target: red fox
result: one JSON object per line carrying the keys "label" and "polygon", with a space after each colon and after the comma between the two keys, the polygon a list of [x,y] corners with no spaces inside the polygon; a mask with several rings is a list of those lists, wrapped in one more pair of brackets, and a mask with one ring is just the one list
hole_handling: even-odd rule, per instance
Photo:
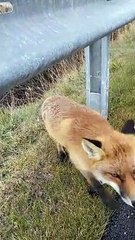
{"label": "red fox", "polygon": [[120,195],[124,202],[131,206],[135,206],[135,137],[133,134],[135,133],[134,122],[133,120],[129,120],[124,126],[121,132],[116,131],[109,123],[106,119],[103,118],[100,114],[84,105],[79,104],[74,101],[62,96],[53,96],[46,99],[42,105],[41,110],[41,114],[47,130],[51,138],[56,142],[59,155],[62,160],[66,152],[68,152],[71,161],[86,179],[89,185],[91,185],[90,173],[99,183],[109,185]]}

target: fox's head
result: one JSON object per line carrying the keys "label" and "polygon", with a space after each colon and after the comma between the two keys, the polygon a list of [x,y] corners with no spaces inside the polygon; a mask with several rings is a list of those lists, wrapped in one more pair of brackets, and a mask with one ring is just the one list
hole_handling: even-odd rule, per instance
{"label": "fox's head", "polygon": [[92,162],[92,172],[95,177],[100,183],[109,185],[120,195],[124,202],[131,206],[135,206],[135,134],[135,130],[134,123],[132,120],[128,120],[122,129],[122,133],[116,131],[112,132],[112,135],[108,136],[104,136],[95,140],[83,139],[82,144],[83,148],[88,155]]}

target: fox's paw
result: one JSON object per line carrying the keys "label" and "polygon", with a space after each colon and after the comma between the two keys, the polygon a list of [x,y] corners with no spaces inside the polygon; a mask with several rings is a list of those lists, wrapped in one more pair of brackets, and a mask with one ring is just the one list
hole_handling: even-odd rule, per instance
{"label": "fox's paw", "polygon": [[57,147],[58,151],[57,150],[57,155],[60,162],[62,163],[67,161],[69,157],[67,152],[65,148],[59,145],[59,147]]}
{"label": "fox's paw", "polygon": [[96,190],[91,186],[90,185],[87,189],[88,194],[92,197],[94,197],[98,196],[98,194]]}
{"label": "fox's paw", "polygon": [[61,163],[66,162],[68,158],[68,154],[65,148],[61,145],[57,143],[57,156],[59,160]]}

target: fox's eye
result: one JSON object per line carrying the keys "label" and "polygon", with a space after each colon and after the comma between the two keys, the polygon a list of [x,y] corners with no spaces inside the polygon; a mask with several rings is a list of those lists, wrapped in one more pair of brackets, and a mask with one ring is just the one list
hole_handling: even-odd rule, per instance
{"label": "fox's eye", "polygon": [[107,172],[107,174],[114,178],[116,178],[120,180],[121,180],[121,176],[117,173],[115,173]]}
{"label": "fox's eye", "polygon": [[120,178],[119,174],[115,173],[111,173],[111,176],[115,178]]}

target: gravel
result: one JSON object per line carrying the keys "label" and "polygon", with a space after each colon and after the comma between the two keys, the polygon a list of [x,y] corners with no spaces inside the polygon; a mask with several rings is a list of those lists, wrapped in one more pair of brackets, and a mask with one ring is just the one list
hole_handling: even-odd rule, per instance
{"label": "gravel", "polygon": [[120,206],[120,208],[114,212],[110,218],[103,236],[101,239],[102,240],[135,240],[135,209],[127,205],[120,199],[118,199]]}

